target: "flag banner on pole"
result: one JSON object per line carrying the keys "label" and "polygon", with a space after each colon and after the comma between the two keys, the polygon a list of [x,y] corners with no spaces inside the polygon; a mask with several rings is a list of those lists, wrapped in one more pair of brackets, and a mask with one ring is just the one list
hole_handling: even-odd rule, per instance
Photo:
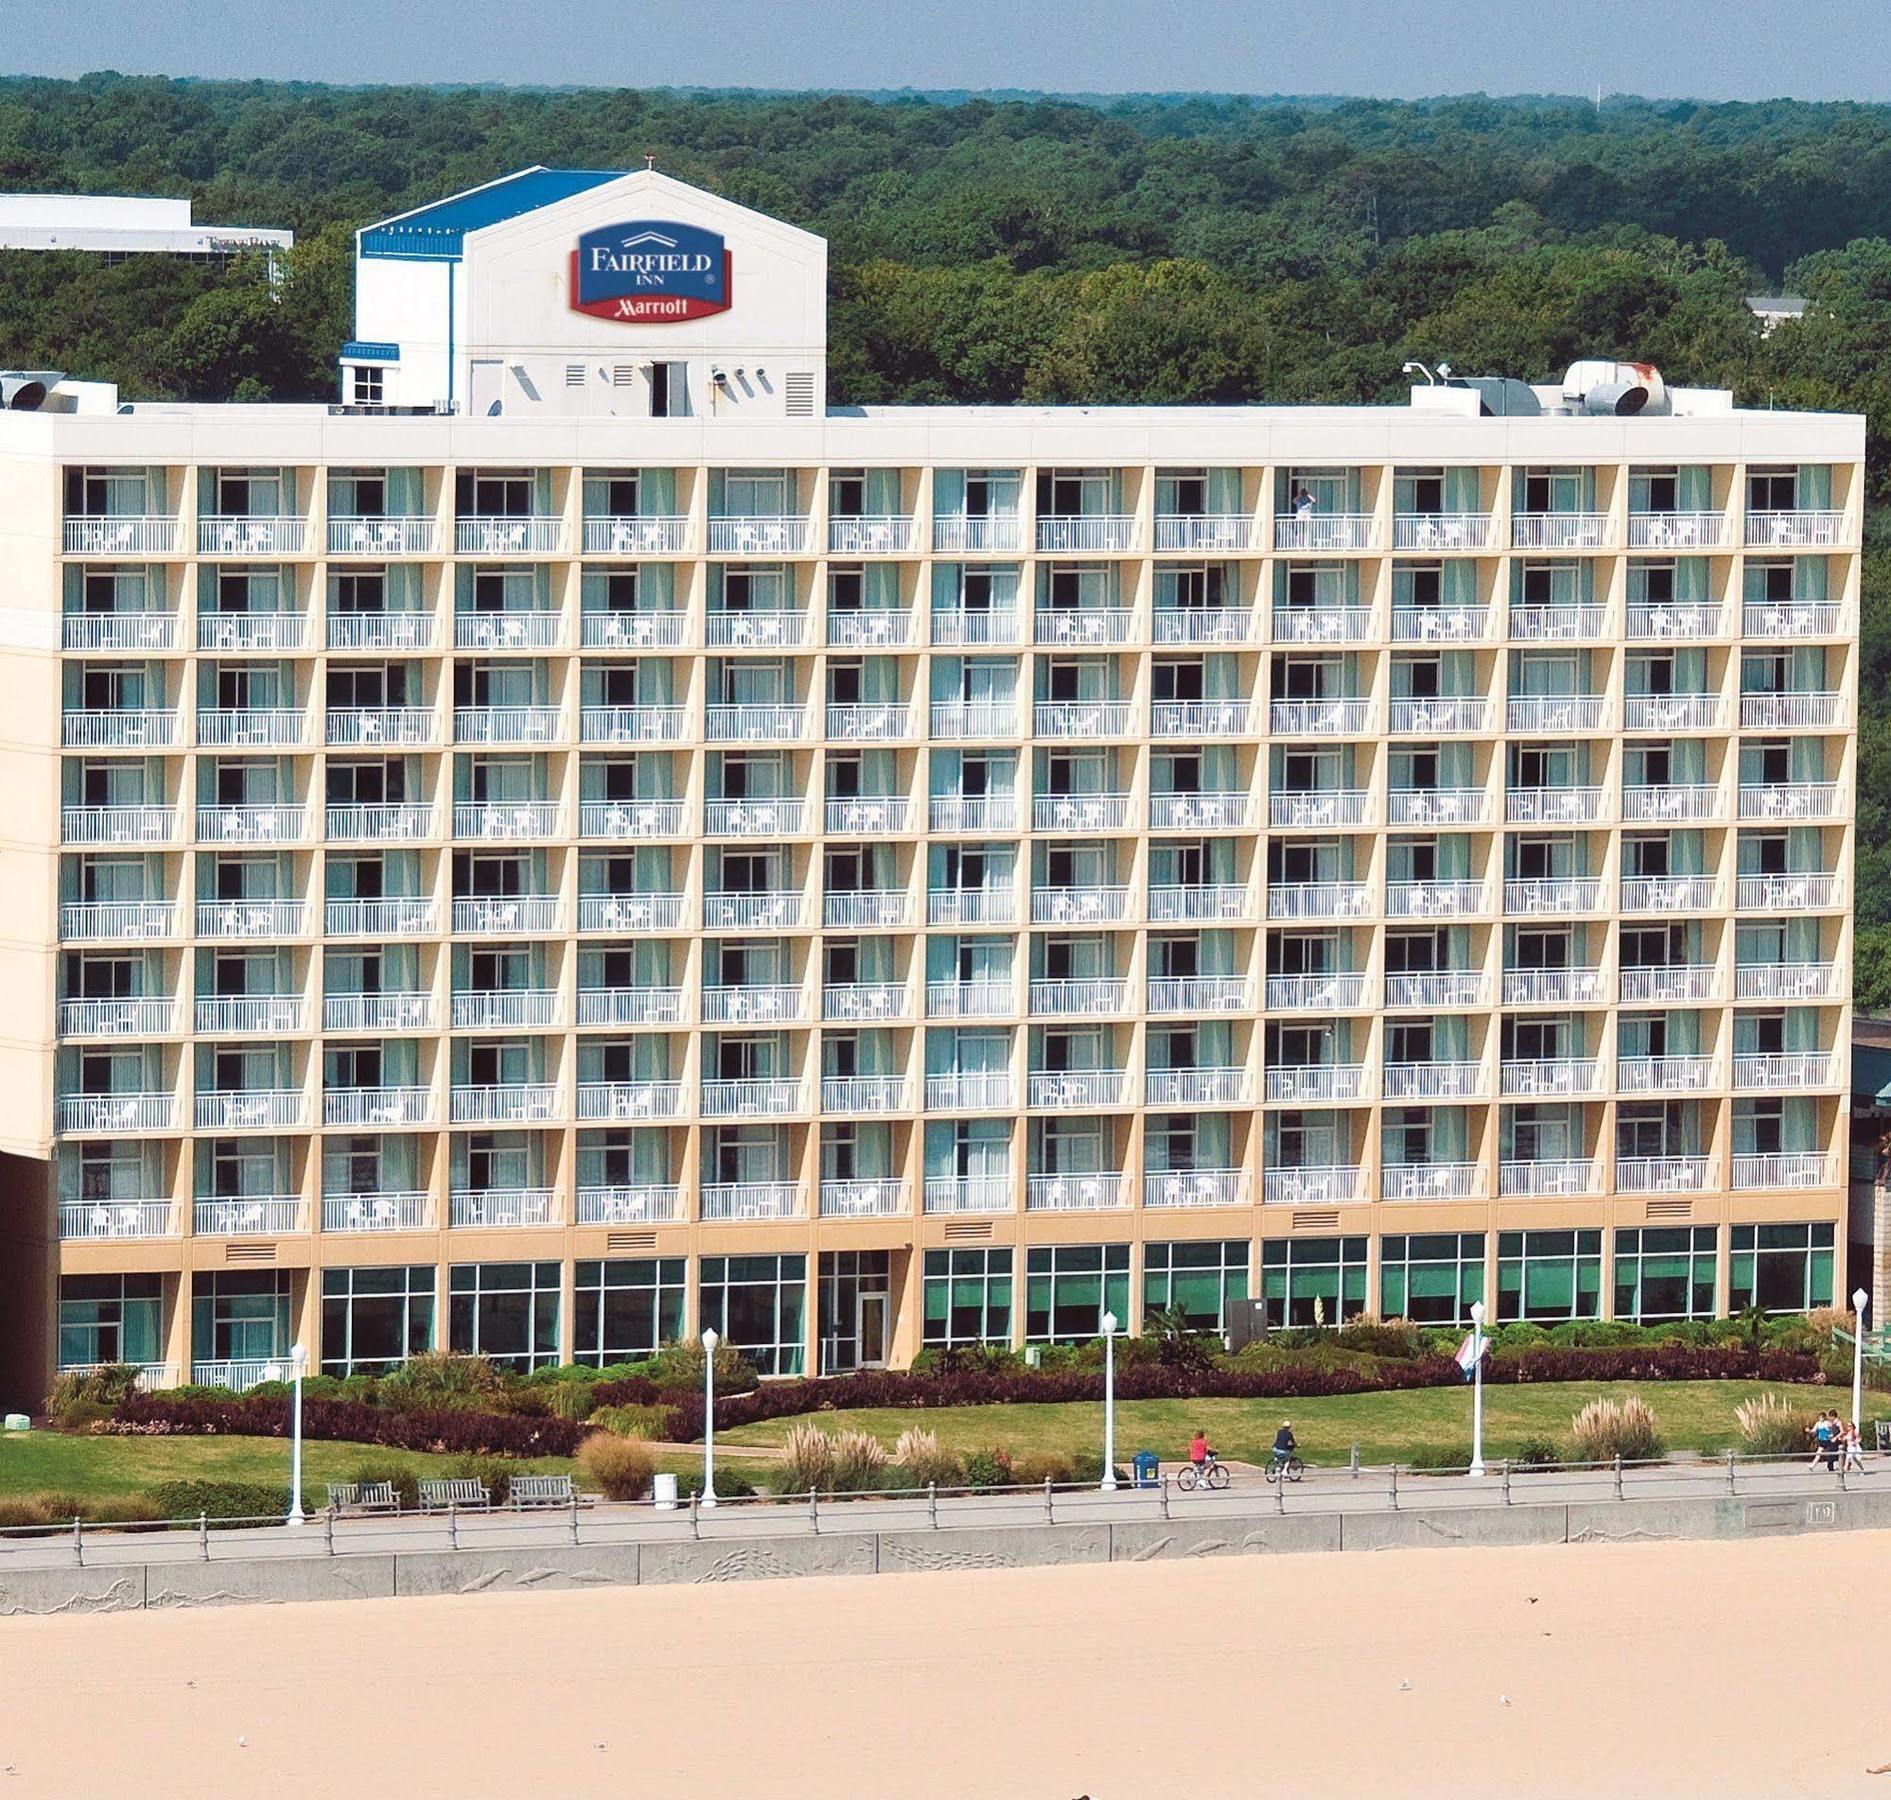
{"label": "flag banner on pole", "polygon": [[1455,1360],[1467,1380],[1471,1378],[1476,1364],[1489,1350],[1490,1339],[1474,1332],[1465,1336],[1455,1356]]}

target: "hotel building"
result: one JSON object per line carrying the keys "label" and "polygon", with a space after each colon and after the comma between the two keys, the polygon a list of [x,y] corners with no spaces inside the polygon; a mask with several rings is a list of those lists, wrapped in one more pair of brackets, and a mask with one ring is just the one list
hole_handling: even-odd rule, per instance
{"label": "hotel building", "polygon": [[823,241],[660,175],[529,170],[360,233],[356,325],[336,406],[133,404],[77,379],[0,418],[0,555],[7,703],[0,717],[0,1393],[30,1402],[58,1367],[129,1359],[158,1381],[253,1381],[300,1341],[324,1371],[377,1367],[428,1345],[536,1363],[620,1360],[712,1323],[773,1374],[903,1363],[929,1344],[1074,1340],[1174,1305],[1209,1326],[1240,1296],[1295,1324],[1378,1315],[1665,1319],[1827,1303],[1845,1216],[1862,420],[1744,409],[1641,368],[1581,364],[1550,386],[1421,378],[1407,404],[1363,407],[828,407]]}

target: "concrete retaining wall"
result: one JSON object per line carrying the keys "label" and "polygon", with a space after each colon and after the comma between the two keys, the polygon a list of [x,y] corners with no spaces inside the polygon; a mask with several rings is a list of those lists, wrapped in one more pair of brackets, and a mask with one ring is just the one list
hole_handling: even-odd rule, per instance
{"label": "concrete retaining wall", "polygon": [[1277,1513],[1104,1523],[1049,1524],[692,1540],[502,1549],[237,1558],[93,1567],[0,1569],[0,1617],[337,1599],[924,1572],[1225,1556],[1470,1546],[1736,1538],[1891,1527],[1891,1492],[1833,1492],[1823,1496],[1679,1498],[1344,1513]]}

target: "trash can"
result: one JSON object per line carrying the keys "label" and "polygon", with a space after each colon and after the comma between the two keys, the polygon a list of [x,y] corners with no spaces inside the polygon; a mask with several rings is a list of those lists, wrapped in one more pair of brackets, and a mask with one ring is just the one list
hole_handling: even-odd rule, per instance
{"label": "trash can", "polygon": [[675,1510],[678,1503],[678,1479],[675,1473],[656,1473],[653,1479],[653,1502],[656,1510]]}
{"label": "trash can", "polygon": [[1158,1486],[1160,1479],[1159,1457],[1156,1453],[1144,1450],[1137,1452],[1133,1460],[1133,1480],[1135,1486],[1141,1488]]}

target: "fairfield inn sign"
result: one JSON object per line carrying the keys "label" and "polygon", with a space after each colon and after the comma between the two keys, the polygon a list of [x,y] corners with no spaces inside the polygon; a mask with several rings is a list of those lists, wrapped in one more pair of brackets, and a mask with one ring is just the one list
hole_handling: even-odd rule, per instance
{"label": "fairfield inn sign", "polygon": [[687,321],[729,310],[732,301],[731,257],[720,234],[676,222],[643,220],[601,227],[581,235],[572,256],[570,304],[573,310],[614,321],[645,324]]}

